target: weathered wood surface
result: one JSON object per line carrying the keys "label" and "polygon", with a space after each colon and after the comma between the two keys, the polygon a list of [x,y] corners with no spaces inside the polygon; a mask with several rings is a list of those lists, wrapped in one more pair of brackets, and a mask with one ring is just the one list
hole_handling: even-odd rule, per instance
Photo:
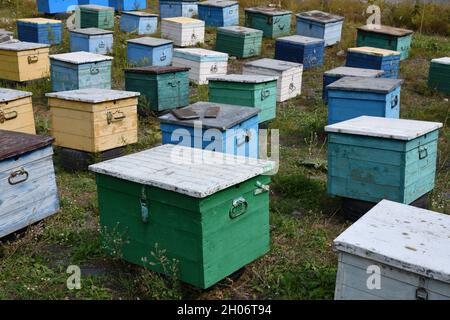
{"label": "weathered wood surface", "polygon": [[91,171],[134,182],[176,192],[198,198],[203,198],[249,179],[270,172],[276,164],[271,161],[267,161],[198,149],[172,145],[164,145],[130,155],[89,166]]}
{"label": "weathered wood surface", "polygon": [[[55,140],[51,137],[41,136],[10,131],[0,130],[0,136],[1,140],[0,149],[0,160],[4,160],[12,157],[16,157],[34,150],[42,148],[48,146]],[[2,169],[0,166],[0,170]]]}
{"label": "weathered wood surface", "polygon": [[366,25],[356,28],[359,30],[365,31],[366,32],[383,34],[391,36],[400,37],[410,35],[414,32],[411,30],[389,26],[379,25],[374,25],[370,24],[372,25]]}
{"label": "weathered wood surface", "polygon": [[141,94],[137,92],[116,90],[102,89],[96,89],[89,88],[85,89],[58,92],[52,93],[47,93],[46,97],[72,101],[77,101],[95,104],[98,103],[117,100],[121,99],[125,99],[139,96]]}

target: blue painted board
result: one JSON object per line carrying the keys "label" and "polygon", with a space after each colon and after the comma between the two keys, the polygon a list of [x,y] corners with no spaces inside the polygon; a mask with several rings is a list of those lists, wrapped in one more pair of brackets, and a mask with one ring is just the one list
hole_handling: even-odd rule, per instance
{"label": "blue painted board", "polygon": [[191,18],[198,15],[198,1],[165,1],[161,0],[159,3],[159,14],[161,19],[164,18],[181,17],[179,16],[187,17]]}
{"label": "blue painted board", "polygon": [[332,124],[354,118],[364,115],[391,118],[399,118],[400,112],[400,87],[403,80],[380,78],[344,77],[327,86],[328,92],[328,124]]}
{"label": "blue painted board", "polygon": [[144,37],[142,38],[133,39],[127,41],[127,60],[130,65],[137,66],[166,66],[170,65],[172,61],[173,49],[173,42],[170,40],[148,37]]}
{"label": "blue painted board", "polygon": [[77,4],[82,5],[95,5],[106,6],[110,6],[109,0],[77,0],[80,2]]}
{"label": "blue painted board", "polygon": [[148,34],[152,34],[157,31],[158,15],[139,11],[122,11],[120,19],[120,30],[125,32],[132,33],[136,33],[140,35]]}
{"label": "blue painted board", "polygon": [[128,11],[141,10],[146,9],[146,0],[109,0],[109,6],[114,7],[116,11]]}
{"label": "blue painted board", "polygon": [[349,48],[347,52],[346,62],[346,66],[351,67],[382,70],[385,72],[382,77],[387,78],[397,78],[400,64],[400,52],[399,52],[368,47],[361,47],[357,48]]}
{"label": "blue painted board", "polygon": [[60,13],[65,13],[70,11],[74,11],[76,6],[78,5],[78,0],[37,0],[37,8],[38,12],[43,13],[51,14]]}
{"label": "blue painted board", "polygon": [[90,52],[98,54],[107,54],[112,52],[113,44],[113,31],[111,31],[95,28],[86,28],[84,29],[76,29],[70,31],[70,44],[71,52],[75,52],[80,51]]}
{"label": "blue painted board", "polygon": [[33,18],[29,19],[21,19],[17,20],[17,24],[18,38],[20,41],[37,43],[52,44],[60,44],[62,35],[62,22],[58,20],[47,19],[41,18]]}
{"label": "blue painted board", "polygon": [[344,17],[339,16],[316,10],[305,12],[296,15],[296,19],[297,23],[296,28],[296,34],[299,35],[310,37],[323,39],[325,42],[325,46],[330,46],[340,42]]}
{"label": "blue painted board", "polygon": [[324,40],[316,38],[306,37],[297,35],[293,35],[276,39],[275,46],[275,59],[280,60],[295,62],[303,64],[303,68],[307,69],[323,65],[324,45]]}
{"label": "blue painted board", "polygon": [[209,1],[198,2],[198,13],[199,19],[205,21],[205,26],[221,27],[239,25],[239,5],[237,1],[223,0],[209,0]]}
{"label": "blue painted board", "polygon": [[[167,114],[159,117],[163,144],[177,144],[188,147],[199,148],[220,152],[249,157],[258,158],[258,115],[259,109],[255,108],[222,104],[203,102],[198,102],[187,107],[198,114],[199,118],[195,120],[183,120],[177,119],[173,114]],[[206,110],[209,106],[220,107],[220,111],[217,118],[205,118],[204,115]],[[198,128],[194,128],[194,121],[201,121],[201,126]]]}

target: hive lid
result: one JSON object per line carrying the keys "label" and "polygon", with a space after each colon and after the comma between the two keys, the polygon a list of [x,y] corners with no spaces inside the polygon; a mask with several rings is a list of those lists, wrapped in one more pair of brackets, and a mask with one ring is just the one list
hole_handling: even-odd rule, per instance
{"label": "hive lid", "polygon": [[[252,107],[248,107],[208,102],[198,102],[181,109],[191,109],[200,117],[196,119],[186,120],[181,120],[174,116],[173,114],[169,113],[159,117],[159,120],[163,123],[168,123],[191,127],[194,127],[195,122],[201,121],[201,126],[205,129],[213,128],[224,131],[256,115],[260,112],[260,109]],[[211,118],[205,117],[205,113],[209,107],[219,107],[219,112],[216,118]]]}
{"label": "hive lid", "polygon": [[411,30],[393,27],[389,26],[379,25],[370,24],[368,25],[361,26],[356,29],[361,30],[368,32],[374,33],[385,34],[399,37],[409,35],[413,33],[413,31]]}
{"label": "hive lid", "polygon": [[163,17],[162,22],[167,22],[183,24],[200,24],[204,25],[205,22],[202,20],[192,18],[188,17],[174,17],[170,18],[164,18]]}
{"label": "hive lid", "polygon": [[262,83],[270,81],[275,81],[279,78],[275,76],[256,75],[240,74],[227,74],[225,75],[214,76],[208,77],[209,82],[210,81],[219,81],[230,82],[251,83]]}
{"label": "hive lid", "polygon": [[379,77],[385,72],[382,70],[370,69],[360,68],[341,66],[324,72],[325,75],[331,76],[346,77],[344,76],[359,77],[363,77],[374,78]]}
{"label": "hive lid", "polygon": [[54,140],[54,138],[45,136],[35,135],[24,133],[12,131],[0,130],[0,161],[13,157],[19,156],[28,152],[50,145]]}
{"label": "hive lid", "polygon": [[218,7],[222,8],[236,5],[238,3],[237,1],[221,0],[206,0],[208,1],[203,1],[198,3],[198,6],[205,6]]}
{"label": "hive lid", "polygon": [[441,58],[436,58],[431,60],[431,62],[441,64],[450,65],[450,57],[443,57]]}
{"label": "hive lid", "polygon": [[188,71],[191,69],[187,67],[163,66],[147,66],[145,67],[136,67],[125,69],[126,72],[134,73],[155,74],[160,74],[177,72]]}
{"label": "hive lid", "polygon": [[81,9],[85,9],[94,11],[109,10],[114,10],[114,8],[112,7],[97,5],[93,4],[90,4],[86,5],[79,5],[80,10]]}
{"label": "hive lid", "polygon": [[63,91],[51,93],[47,93],[46,97],[50,98],[54,98],[66,100],[77,101],[91,103],[99,103],[116,100],[129,98],[136,97],[140,95],[140,93],[136,92],[105,89],[89,88],[85,89],[73,90],[67,91]]}
{"label": "hive lid", "polygon": [[0,88],[0,103],[12,101],[22,98],[28,97],[32,96],[32,92],[30,92],[18,90],[6,88]]}
{"label": "hive lid", "polygon": [[251,61],[244,64],[244,66],[258,67],[277,71],[284,71],[289,70],[293,68],[302,68],[303,66],[302,64],[293,62],[279,60],[267,58],[263,58],[257,60]]}
{"label": "hive lid", "polygon": [[53,19],[39,18],[24,18],[20,19],[17,19],[18,22],[30,23],[41,24],[60,24],[63,22],[60,20]]}
{"label": "hive lid", "polygon": [[390,50],[372,47],[368,47],[364,46],[366,47],[360,47],[348,48],[347,51],[350,52],[356,52],[365,54],[370,55],[379,56],[383,56],[381,57],[387,56],[400,55],[401,53],[397,51]]}
{"label": "hive lid", "polygon": [[70,30],[70,32],[75,33],[83,34],[88,35],[98,35],[111,34],[115,33],[113,31],[101,29],[99,28],[83,28],[81,29],[76,29]]}
{"label": "hive lid", "polygon": [[158,17],[158,15],[156,14],[146,12],[142,11],[122,11],[121,15],[122,14],[131,15],[135,16],[144,17]]}
{"label": "hive lid", "polygon": [[313,10],[311,11],[303,12],[296,15],[298,17],[304,19],[313,21],[324,24],[336,22],[345,20],[344,19],[344,17],[317,10]]}
{"label": "hive lid", "polygon": [[211,59],[223,61],[227,61],[228,59],[228,54],[226,53],[211,50],[200,48],[176,48],[173,53],[175,58],[176,57],[181,57],[185,58],[190,57],[195,57],[197,61],[198,60],[201,61],[205,59]]}
{"label": "hive lid", "polygon": [[296,44],[313,44],[324,43],[324,40],[322,39],[317,38],[309,37],[298,35],[290,35],[292,36],[281,37],[276,39],[276,41],[281,41]]}
{"label": "hive lid", "polygon": [[99,62],[111,60],[113,60],[113,57],[108,56],[89,52],[80,51],[78,52],[73,52],[60,54],[50,55],[50,59],[56,60],[69,63],[75,64],[79,64]]}
{"label": "hive lid", "polygon": [[133,43],[138,44],[155,47],[169,44],[171,44],[174,42],[171,40],[163,39],[159,38],[149,37],[143,37],[139,38],[127,40],[128,43]]}
{"label": "hive lid", "polygon": [[240,26],[228,26],[224,27],[221,27],[217,28],[217,31],[222,31],[228,33],[232,33],[236,34],[243,35],[251,33],[261,33],[262,35],[263,31],[262,30],[256,29]]}
{"label": "hive lid", "polygon": [[258,13],[271,16],[281,15],[292,14],[292,11],[279,9],[274,7],[255,7],[251,8],[245,8],[245,12],[246,11],[254,13]]}
{"label": "hive lid", "polygon": [[28,42],[24,42],[16,41],[18,42],[0,43],[0,50],[15,51],[22,51],[39,49],[44,48],[49,48],[50,46],[49,44],[45,44]]}
{"label": "hive lid", "polygon": [[334,240],[334,245],[337,250],[372,260],[380,263],[411,272],[430,278],[450,283],[450,216],[419,208],[386,200],[383,200],[347,229]]}
{"label": "hive lid", "polygon": [[398,87],[403,83],[403,79],[383,78],[377,78],[355,77],[344,77],[327,86],[328,91],[329,90],[358,91],[359,92],[370,92],[387,94],[393,90]]}
{"label": "hive lid", "polygon": [[326,132],[340,133],[358,135],[384,138],[391,139],[408,141],[424,135],[428,133],[436,130],[442,127],[442,123],[425,121],[389,118],[380,117],[363,116],[359,117],[333,124],[325,127]]}
{"label": "hive lid", "polygon": [[204,198],[232,186],[236,185],[254,177],[268,173],[275,168],[275,162],[239,156],[196,148],[192,148],[176,145],[168,144],[89,166],[88,170],[145,185],[152,186],[198,198]]}

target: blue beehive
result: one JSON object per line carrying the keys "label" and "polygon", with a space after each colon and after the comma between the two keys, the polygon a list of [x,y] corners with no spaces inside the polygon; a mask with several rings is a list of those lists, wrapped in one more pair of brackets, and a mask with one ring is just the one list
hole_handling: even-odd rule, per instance
{"label": "blue beehive", "polygon": [[345,77],[327,86],[328,92],[328,124],[332,124],[354,118],[364,115],[371,116],[391,118],[399,118],[400,108],[400,91],[403,80],[395,79],[379,78]]}
{"label": "blue beehive", "polygon": [[324,72],[323,81],[323,99],[327,102],[327,90],[326,86],[342,78],[347,76],[354,77],[360,77],[377,78],[382,77],[384,70],[365,69],[361,68],[345,67],[338,67],[331,70]]}
{"label": "blue beehive", "polygon": [[385,199],[407,204],[411,203],[432,190],[435,182],[435,177],[438,141],[438,129],[442,127],[442,123],[422,121],[364,116],[327,126],[325,130],[328,134],[328,191],[331,195],[364,201],[375,202]]}
{"label": "blue beehive", "polygon": [[204,20],[206,26],[221,27],[239,25],[239,5],[237,1],[221,0],[207,0],[209,1],[198,2],[198,13],[199,19]]}
{"label": "blue beehive", "polygon": [[355,48],[349,48],[347,51],[346,66],[352,67],[383,70],[384,72],[383,77],[388,78],[397,78],[400,62],[401,53],[396,51],[370,47],[357,47]]}
{"label": "blue beehive", "polygon": [[134,39],[127,41],[127,59],[128,63],[134,66],[166,66],[170,65],[172,61],[173,41],[169,40],[150,37],[144,37],[140,38]]}
{"label": "blue beehive", "polygon": [[297,35],[307,36],[310,37],[324,39],[325,43],[325,46],[330,46],[340,42],[344,17],[316,10],[300,13],[296,15],[297,24],[296,29]]}
{"label": "blue beehive", "polygon": [[[188,110],[193,111],[196,115],[197,119],[182,119],[179,114],[178,117],[171,113],[159,117],[162,134],[162,144],[179,144],[183,146],[199,148],[225,153],[256,158],[258,157],[258,115],[259,109],[255,108],[207,102],[199,102],[178,110],[180,114]],[[216,108],[219,110],[216,117],[211,117],[207,115],[208,111]],[[199,129],[198,137],[194,134],[196,123]]]}
{"label": "blue beehive", "polygon": [[166,18],[179,17],[183,16],[184,17],[189,17],[191,18],[198,15],[198,1],[194,0],[195,1],[187,1],[189,0],[181,1],[171,1],[159,0],[159,10],[160,18]]}
{"label": "blue beehive", "polygon": [[314,38],[296,35],[284,37],[276,39],[275,48],[275,59],[280,60],[295,62],[303,64],[304,69],[320,66],[323,64],[324,44],[324,39]]}
{"label": "blue beehive", "polygon": [[61,44],[62,28],[62,22],[59,20],[40,18],[27,18],[25,19],[17,19],[18,38],[20,41],[37,43],[52,44]]}
{"label": "blue beehive", "polygon": [[112,52],[113,44],[113,31],[106,30],[97,28],[85,28],[83,29],[75,29],[70,31],[70,44],[71,52],[75,52],[80,51],[90,52],[98,54],[107,54]]}
{"label": "blue beehive", "polygon": [[60,13],[65,13],[69,11],[73,11],[78,4],[78,0],[37,0],[37,8],[38,12],[43,13],[51,14]]}
{"label": "blue beehive", "polygon": [[78,4],[81,5],[93,5],[106,6],[110,6],[110,0],[78,0]]}
{"label": "blue beehive", "polygon": [[113,58],[108,56],[96,54],[88,52],[74,52],[70,53],[50,55],[52,91],[56,92],[89,88],[111,89],[111,67]]}
{"label": "blue beehive", "polygon": [[116,11],[128,11],[141,10],[146,9],[146,0],[109,0],[109,6],[114,7]]}
{"label": "blue beehive", "polygon": [[157,27],[158,15],[140,11],[122,11],[120,19],[120,27],[121,31],[132,33],[136,33],[140,35],[148,34],[152,34],[157,31]]}

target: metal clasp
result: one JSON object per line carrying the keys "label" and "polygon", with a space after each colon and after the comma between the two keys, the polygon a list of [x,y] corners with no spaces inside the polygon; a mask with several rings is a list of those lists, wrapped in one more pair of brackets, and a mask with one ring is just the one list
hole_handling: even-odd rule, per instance
{"label": "metal clasp", "polygon": [[[16,185],[20,183],[24,182],[28,179],[29,175],[29,173],[23,168],[20,169],[15,171],[11,173],[8,179],[8,183],[11,185]],[[17,177],[22,177],[22,178],[15,181],[14,180],[15,178],[19,178]]]}
{"label": "metal clasp", "polygon": [[90,68],[90,73],[93,75],[99,74],[100,71],[99,68],[94,65],[93,64]]}
{"label": "metal clasp", "polygon": [[422,287],[420,287],[416,289],[416,296],[415,294],[416,300],[428,300],[428,293],[426,289]]}
{"label": "metal clasp", "polygon": [[254,191],[254,195],[258,195],[269,191],[271,186],[260,183],[262,182],[257,181],[256,184],[257,188]]}
{"label": "metal clasp", "polygon": [[35,56],[29,56],[27,57],[28,63],[29,64],[37,63],[39,59],[38,55],[33,55]]}
{"label": "metal clasp", "polygon": [[12,120],[18,117],[18,115],[17,111],[5,112],[4,111],[0,109],[0,123],[4,123],[6,121]]}
{"label": "metal clasp", "polygon": [[391,107],[392,109],[396,107],[398,105],[399,99],[398,95],[394,95],[396,96],[392,98],[391,101]]}
{"label": "metal clasp", "polygon": [[218,69],[217,64],[216,64],[212,66],[211,65],[210,71],[213,73],[217,73]]}
{"label": "metal clasp", "polygon": [[107,113],[107,123],[109,124],[120,121],[124,120],[126,117],[124,113],[120,111],[117,110],[117,111],[113,113],[109,111]]}
{"label": "metal clasp", "polygon": [[419,147],[419,159],[423,159],[427,157],[428,156],[428,152],[427,147]]}
{"label": "metal clasp", "polygon": [[145,190],[145,186],[142,186],[141,193],[140,201],[141,211],[141,218],[143,223],[148,223],[149,215],[149,211],[147,198]]}

